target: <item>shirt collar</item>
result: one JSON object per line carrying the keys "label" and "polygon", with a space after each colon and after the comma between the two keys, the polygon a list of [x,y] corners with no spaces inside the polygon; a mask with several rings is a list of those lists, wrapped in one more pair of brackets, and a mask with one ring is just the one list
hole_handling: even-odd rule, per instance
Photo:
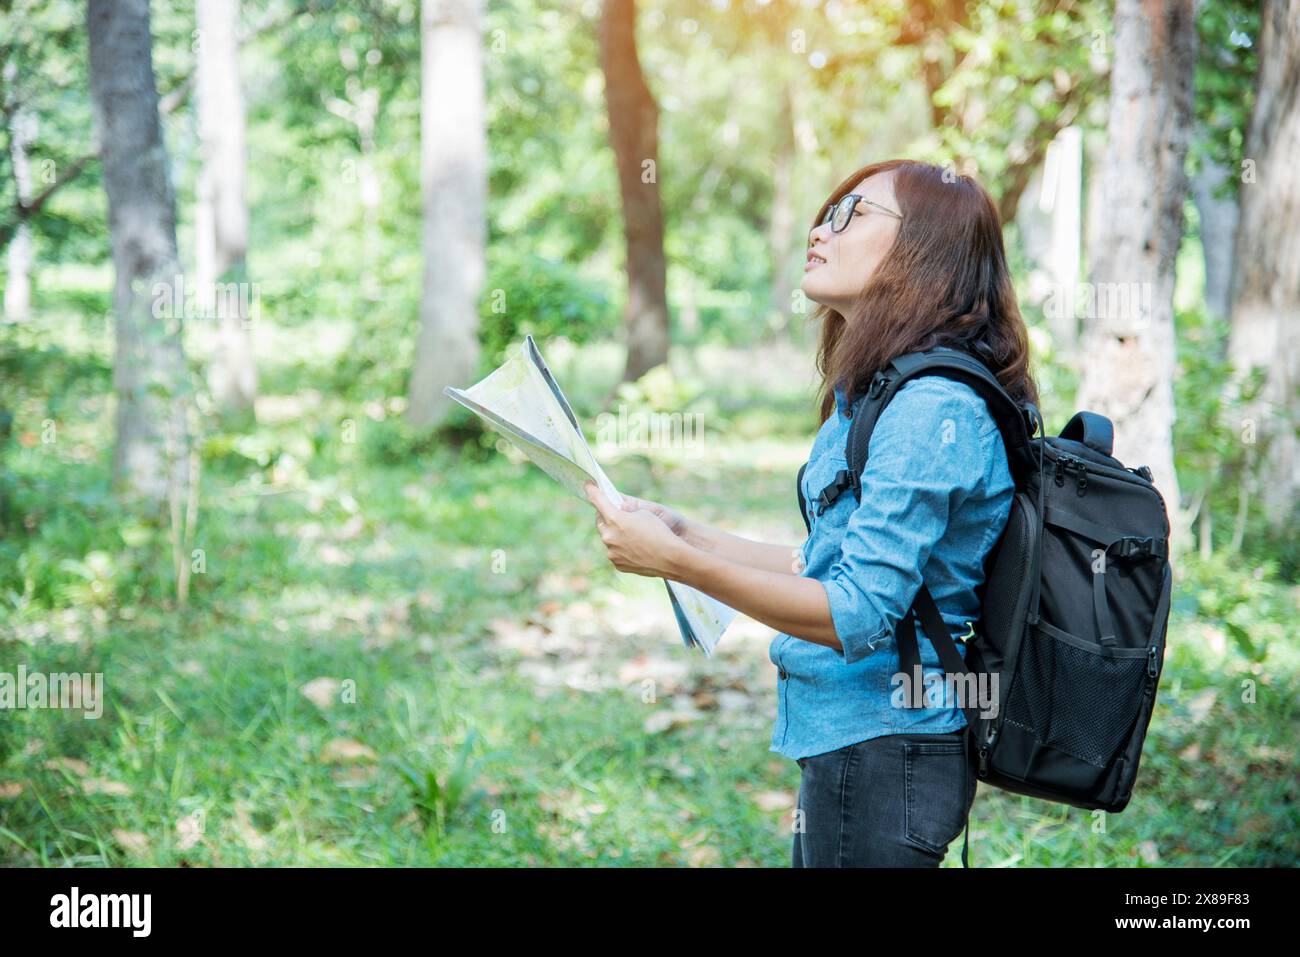
{"label": "shirt collar", "polygon": [[850,408],[850,404],[847,400],[845,390],[838,386],[833,389],[837,410],[841,416],[845,415]]}

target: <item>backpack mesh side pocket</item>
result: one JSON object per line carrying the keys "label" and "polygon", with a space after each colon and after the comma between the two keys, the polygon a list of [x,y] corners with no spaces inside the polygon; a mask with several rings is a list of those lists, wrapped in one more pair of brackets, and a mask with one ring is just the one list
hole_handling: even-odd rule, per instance
{"label": "backpack mesh side pocket", "polygon": [[1041,622],[1030,631],[1020,649],[1015,681],[1010,690],[1006,720],[1032,733],[1038,744],[1060,751],[1097,768],[1106,768],[1128,735],[1141,703],[1148,653],[1146,649],[1106,649]]}

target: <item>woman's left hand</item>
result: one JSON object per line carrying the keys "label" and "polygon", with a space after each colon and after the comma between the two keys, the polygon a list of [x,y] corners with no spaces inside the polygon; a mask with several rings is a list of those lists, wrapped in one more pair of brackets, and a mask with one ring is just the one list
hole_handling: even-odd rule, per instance
{"label": "woman's left hand", "polygon": [[627,509],[614,506],[594,483],[587,483],[583,490],[597,511],[597,527],[611,563],[620,571],[651,577],[670,577],[674,565],[673,558],[681,548],[688,547],[673,532],[666,523],[649,510],[640,508]]}

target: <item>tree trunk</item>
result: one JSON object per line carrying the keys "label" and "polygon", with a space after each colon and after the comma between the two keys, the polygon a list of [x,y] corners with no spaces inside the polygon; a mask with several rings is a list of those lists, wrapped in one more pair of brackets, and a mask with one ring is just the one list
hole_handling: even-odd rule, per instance
{"label": "tree trunk", "polygon": [[1131,467],[1148,464],[1169,511],[1172,547],[1185,548],[1188,542],[1188,516],[1181,506],[1173,450],[1175,346],[1173,307],[1175,263],[1184,228],[1183,205],[1189,191],[1184,165],[1193,119],[1193,82],[1196,48],[1192,0],[1117,0],[1106,149],[1102,164],[1102,207],[1105,225],[1090,258],[1093,301],[1084,338],[1086,359],[1077,404],[1109,416],[1115,424],[1115,455]]}
{"label": "tree trunk", "polygon": [[252,316],[245,314],[250,295],[216,295],[216,282],[247,283],[246,260],[249,215],[245,197],[245,114],[240,85],[238,43],[239,0],[196,0],[198,36],[196,94],[201,160],[197,186],[196,231],[196,277],[202,314],[217,323],[215,348],[208,371],[208,381],[218,412],[234,420],[251,419],[258,385],[251,333]]}
{"label": "tree trunk", "polygon": [[666,295],[666,265],[663,244],[663,222],[657,171],[657,135],[658,107],[644,79],[638,59],[635,33],[636,13],[635,0],[605,0],[599,30],[600,48],[611,143],[616,158],[624,217],[628,290],[625,316],[627,352],[624,381],[635,380],[651,368],[666,362],[669,339],[669,314]]}
{"label": "tree trunk", "polygon": [[[4,316],[7,321],[14,322],[25,319],[30,311],[31,288],[31,273],[34,263],[33,240],[30,225],[24,220],[18,224],[7,250],[7,271],[4,296]],[[12,115],[9,126],[10,155],[18,202],[24,205],[31,201],[32,187],[28,149],[34,137],[35,116],[20,106]]]}
{"label": "tree trunk", "polygon": [[[15,322],[26,318],[30,309],[31,273],[34,263],[33,239],[30,227],[25,219],[20,218],[7,249],[7,268],[3,308],[6,321]],[[9,118],[8,130],[10,159],[16,191],[16,205],[22,207],[32,201],[32,181],[29,156],[29,149],[36,136],[36,116],[19,102],[15,105]],[[11,62],[4,65],[3,78],[5,86],[12,88],[16,85],[16,66]]]}
{"label": "tree trunk", "polygon": [[152,63],[149,0],[89,0],[87,14],[91,89],[100,144],[102,174],[108,201],[108,221],[114,268],[116,439],[114,474],[126,493],[162,505],[179,492],[187,498],[190,471],[187,411],[189,396],[181,334],[184,304],[171,292],[181,285],[175,233],[175,209],[159,115]]}
{"label": "tree trunk", "polygon": [[435,427],[445,418],[451,401],[443,395],[443,387],[466,385],[475,376],[479,357],[478,300],[485,278],[487,170],[486,118],[482,43],[483,0],[425,0],[422,13],[422,124],[421,135],[423,214],[424,293],[421,303],[421,322],[410,386],[408,418],[417,427]]}
{"label": "tree trunk", "polygon": [[382,199],[382,183],[376,167],[376,135],[380,109],[380,90],[374,87],[368,88],[362,84],[360,58],[349,51],[343,62],[349,73],[344,82],[345,97],[332,97],[326,101],[326,109],[355,127],[359,150],[358,160],[345,167],[345,181],[356,183],[363,211],[362,246],[362,260],[356,264],[361,272],[361,298],[377,302],[383,295],[379,278],[380,268],[375,256],[380,244],[379,215]]}
{"label": "tree trunk", "polygon": [[1207,310],[1216,320],[1225,321],[1229,318],[1231,306],[1230,298],[1234,248],[1239,215],[1237,200],[1230,195],[1223,197],[1216,195],[1219,186],[1233,174],[1231,168],[1211,163],[1207,160],[1192,181],[1191,186],[1200,221],[1201,242],[1205,267],[1205,299]]}
{"label": "tree trunk", "polygon": [[1044,151],[1044,162],[1032,193],[1020,205],[1017,215],[1027,247],[1032,243],[1031,255],[1049,278],[1048,298],[1043,305],[1054,353],[1068,366],[1078,368],[1079,322],[1076,306],[1081,275],[1081,247],[1083,235],[1083,137],[1080,128],[1072,126],[1061,131]]}
{"label": "tree trunk", "polygon": [[1300,14],[1288,0],[1265,0],[1261,12],[1258,86],[1245,149],[1246,160],[1240,192],[1240,220],[1234,259],[1229,357],[1240,374],[1255,366],[1266,367],[1264,386],[1252,416],[1265,454],[1259,473],[1259,496],[1273,524],[1280,529],[1292,514],[1300,487],[1300,455],[1297,451],[1296,428],[1297,390],[1300,386],[1300,212],[1300,42]]}
{"label": "tree trunk", "polygon": [[772,204],[769,226],[769,242],[771,261],[771,307],[774,319],[771,329],[777,332],[784,331],[788,326],[792,311],[792,296],[795,288],[792,258],[796,247],[794,192],[795,149],[793,92],[788,79],[781,87],[781,108],[777,115],[778,132],[777,145],[774,157]]}

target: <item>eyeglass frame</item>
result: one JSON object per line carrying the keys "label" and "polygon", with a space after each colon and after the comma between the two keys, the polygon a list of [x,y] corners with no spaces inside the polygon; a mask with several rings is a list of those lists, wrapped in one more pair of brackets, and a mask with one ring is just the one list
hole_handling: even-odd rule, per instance
{"label": "eyeglass frame", "polygon": [[[831,224],[832,233],[838,233],[847,228],[858,203],[863,203],[889,215],[902,220],[902,215],[880,204],[870,200],[859,194],[849,193],[829,207],[818,228],[822,225]],[[843,225],[837,230],[834,223],[835,215],[839,208],[851,200],[855,201],[849,207],[850,211]]]}

